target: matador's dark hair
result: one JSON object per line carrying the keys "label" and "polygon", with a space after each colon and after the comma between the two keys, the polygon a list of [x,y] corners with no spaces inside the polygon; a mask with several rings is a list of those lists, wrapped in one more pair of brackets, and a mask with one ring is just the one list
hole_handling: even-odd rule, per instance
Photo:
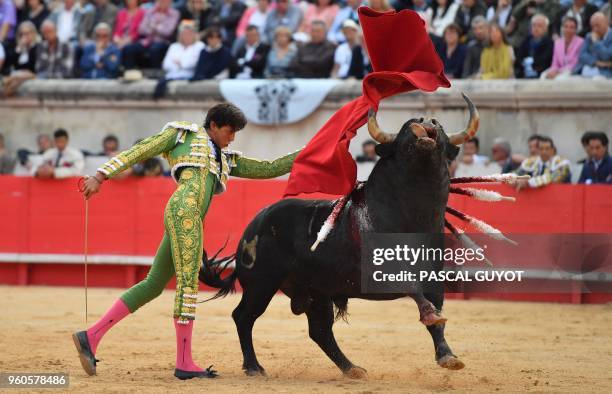
{"label": "matador's dark hair", "polygon": [[244,128],[247,122],[245,115],[238,107],[230,103],[222,103],[214,106],[207,112],[204,124],[204,128],[208,130],[210,127],[210,122],[214,121],[217,126],[220,127],[228,126],[232,127],[235,132]]}

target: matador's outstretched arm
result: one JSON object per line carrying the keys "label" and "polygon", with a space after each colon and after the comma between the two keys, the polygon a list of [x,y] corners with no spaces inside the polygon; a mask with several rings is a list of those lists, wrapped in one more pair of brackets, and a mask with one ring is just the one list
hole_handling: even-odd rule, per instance
{"label": "matador's outstretched arm", "polygon": [[184,129],[173,123],[170,123],[165,126],[160,133],[144,139],[127,150],[120,153],[108,161],[97,170],[102,173],[108,178],[112,178],[135,164],[168,151],[176,144],[177,136],[179,132],[184,132]]}
{"label": "matador's outstretched arm", "polygon": [[235,166],[230,170],[230,175],[243,178],[260,179],[274,178],[289,173],[295,159],[301,150],[291,153],[271,161],[265,160],[260,160],[239,156],[236,157],[235,162]]}

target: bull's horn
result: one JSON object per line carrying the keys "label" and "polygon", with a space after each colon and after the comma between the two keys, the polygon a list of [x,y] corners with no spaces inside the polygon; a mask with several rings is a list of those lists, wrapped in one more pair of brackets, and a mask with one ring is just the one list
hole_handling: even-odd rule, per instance
{"label": "bull's horn", "polygon": [[476,108],[472,102],[465,93],[462,92],[462,96],[467,103],[470,114],[470,118],[467,125],[466,129],[460,132],[453,134],[449,136],[449,142],[454,145],[460,145],[474,137],[478,130],[479,124],[479,116],[478,112]]}
{"label": "bull's horn", "polygon": [[398,134],[393,134],[382,131],[378,125],[376,118],[376,112],[371,108],[368,113],[368,130],[371,137],[376,141],[380,143],[390,143],[394,141],[397,135]]}

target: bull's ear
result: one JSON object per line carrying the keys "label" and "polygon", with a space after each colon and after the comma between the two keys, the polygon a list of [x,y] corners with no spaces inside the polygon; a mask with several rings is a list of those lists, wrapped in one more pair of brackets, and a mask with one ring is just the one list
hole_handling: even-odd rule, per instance
{"label": "bull's ear", "polygon": [[375,150],[375,151],[379,157],[383,158],[391,156],[394,154],[394,144],[392,143],[386,143],[384,144],[380,144],[376,145]]}
{"label": "bull's ear", "polygon": [[446,144],[446,155],[448,159],[448,160],[452,161],[457,157],[460,150],[460,148],[452,144]]}

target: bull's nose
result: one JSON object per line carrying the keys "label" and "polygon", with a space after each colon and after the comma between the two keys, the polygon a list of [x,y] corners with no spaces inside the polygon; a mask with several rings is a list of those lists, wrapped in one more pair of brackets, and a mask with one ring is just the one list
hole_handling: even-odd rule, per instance
{"label": "bull's nose", "polygon": [[426,137],[429,135],[428,134],[425,128],[421,124],[417,123],[413,123],[409,126],[413,134],[418,138]]}

